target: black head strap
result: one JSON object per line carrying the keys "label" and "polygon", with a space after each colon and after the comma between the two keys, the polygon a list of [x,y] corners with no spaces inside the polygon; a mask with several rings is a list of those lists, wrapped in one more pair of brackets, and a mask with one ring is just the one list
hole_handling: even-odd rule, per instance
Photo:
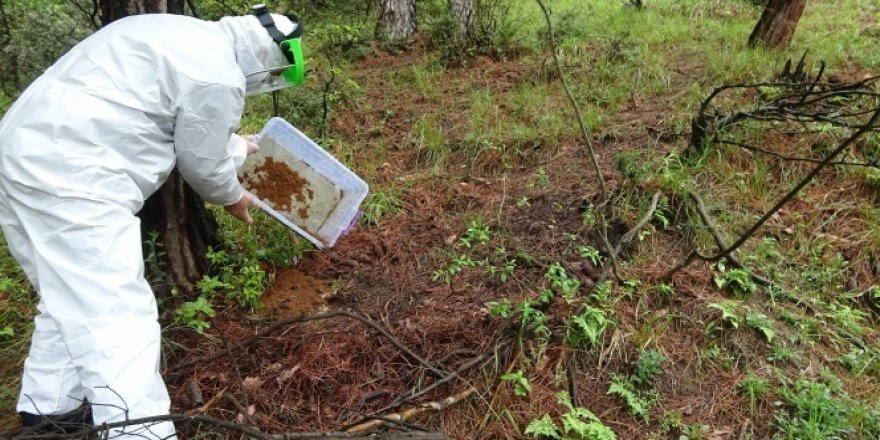
{"label": "black head strap", "polygon": [[294,31],[287,35],[283,34],[276,26],[273,19],[264,4],[260,4],[252,7],[252,12],[259,20],[262,25],[277,44],[280,44],[284,41],[293,38],[299,38],[302,34],[302,27],[297,16],[293,15],[286,15],[295,25]]}

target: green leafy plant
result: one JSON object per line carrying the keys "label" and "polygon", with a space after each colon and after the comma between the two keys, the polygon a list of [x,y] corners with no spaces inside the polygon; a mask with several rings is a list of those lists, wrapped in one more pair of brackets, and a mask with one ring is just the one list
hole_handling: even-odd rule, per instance
{"label": "green leafy plant", "polygon": [[265,273],[260,267],[258,263],[255,262],[243,267],[240,274],[240,281],[241,290],[238,296],[239,302],[246,306],[253,308],[257,308],[261,306],[260,299],[264,289]]}
{"label": "green leafy plant", "polygon": [[394,213],[400,211],[402,203],[398,195],[391,191],[386,192],[380,191],[372,192],[363,206],[363,220],[368,224],[378,225],[381,218],[388,214]]}
{"label": "green leafy plant", "polygon": [[504,298],[502,301],[496,302],[491,302],[487,303],[489,310],[490,316],[495,317],[510,318],[515,313],[513,306],[508,299]]}
{"label": "green leafy plant", "polygon": [[542,418],[534,420],[526,427],[524,434],[537,438],[546,438],[564,440],[616,440],[616,434],[608,427],[602,423],[600,419],[587,409],[582,407],[574,407],[567,392],[560,392],[557,396],[558,401],[568,411],[560,416],[562,428],[554,421],[549,414],[545,414]]}
{"label": "green leafy plant", "polygon": [[581,285],[580,281],[575,278],[569,277],[566,271],[559,262],[551,264],[544,276],[549,282],[550,288],[555,292],[562,295],[569,303],[571,303]]}
{"label": "green leafy plant", "polygon": [[607,305],[611,298],[611,294],[613,290],[613,284],[611,280],[607,280],[595,286],[591,295],[592,298],[599,303]]}
{"label": "green leafy plant", "polygon": [[662,366],[666,359],[664,355],[656,350],[652,349],[645,349],[641,354],[637,363],[634,371],[630,378],[631,382],[638,386],[646,386],[651,384],[656,376],[662,371]]}
{"label": "green leafy plant", "polygon": [[11,337],[15,335],[15,332],[13,327],[9,325],[5,325],[4,327],[0,328],[0,338],[7,338]]}
{"label": "green leafy plant", "polygon": [[520,305],[519,309],[521,320],[521,329],[531,328],[533,333],[542,337],[548,337],[551,333],[546,324],[547,320],[546,315],[541,310],[534,308],[529,301],[523,301]]}
{"label": "green leafy plant", "polygon": [[657,398],[656,393],[652,390],[643,395],[638,392],[633,385],[627,378],[620,376],[615,376],[612,380],[607,394],[614,394],[620,397],[625,403],[631,415],[641,417],[647,424],[650,416],[650,410]]}
{"label": "green leafy plant", "polygon": [[876,348],[871,349],[852,347],[849,352],[841,356],[837,361],[856,376],[864,374],[880,374],[880,351]]}
{"label": "green leafy plant", "polygon": [[546,171],[543,167],[539,167],[536,172],[532,180],[529,184],[529,187],[534,188],[534,187],[543,188],[547,187],[550,183],[550,179]]}
{"label": "green leafy plant", "polygon": [[634,279],[629,279],[624,281],[621,289],[623,294],[626,298],[632,299],[637,291],[641,285],[641,281]]}
{"label": "green leafy plant", "polygon": [[767,391],[768,385],[768,381],[751,373],[749,373],[737,386],[740,393],[745,395],[749,400],[749,406],[750,412],[753,416],[755,412],[756,403],[759,399],[763,398]]}
{"label": "green leafy plant", "polygon": [[598,345],[605,330],[613,321],[609,318],[608,313],[603,309],[586,305],[582,313],[570,318],[567,325],[565,340],[568,345],[574,347],[582,347],[593,348]]}
{"label": "green leafy plant", "polygon": [[714,278],[715,283],[719,289],[728,288],[739,298],[749,295],[757,291],[757,286],[747,271],[740,269],[733,269],[723,272]]}
{"label": "green leafy plant", "polygon": [[530,383],[521,370],[517,370],[517,371],[505,374],[501,376],[501,380],[505,381],[512,382],[514,386],[514,394],[521,397],[529,394],[532,390]]}
{"label": "green leafy plant", "polygon": [[578,248],[578,252],[581,258],[587,259],[589,261],[595,266],[597,267],[601,266],[603,259],[601,252],[597,249],[591,246],[587,245],[583,245]]}
{"label": "green leafy plant", "polygon": [[675,293],[673,285],[668,283],[661,283],[655,287],[656,290],[664,300],[671,298]]}
{"label": "green leafy plant", "polygon": [[504,260],[501,266],[489,265],[486,266],[487,273],[491,276],[495,276],[497,275],[502,283],[506,283],[515,271],[516,267],[516,259]]}
{"label": "green leafy plant", "polygon": [[470,248],[477,244],[483,244],[491,238],[490,228],[481,219],[477,219],[470,222],[464,235],[459,240],[459,245],[466,248]]}
{"label": "green leafy plant", "polygon": [[175,313],[175,323],[191,328],[200,334],[204,334],[204,331],[210,327],[209,319],[215,316],[215,311],[204,297],[199,297],[196,301],[188,302],[182,304]]}
{"label": "green leafy plant", "polygon": [[672,434],[681,432],[687,427],[683,420],[682,412],[673,410],[666,413],[660,425],[660,432],[664,434]]}
{"label": "green leafy plant", "polygon": [[466,254],[462,254],[452,260],[446,268],[437,270],[432,273],[432,281],[436,282],[441,279],[446,283],[450,284],[455,276],[461,272],[463,268],[469,268],[476,267],[484,263],[480,261],[475,260]]}
{"label": "green leafy plant", "polygon": [[653,219],[659,222],[663,230],[669,229],[671,223],[670,218],[669,200],[667,196],[663,196],[660,200],[653,214]]}
{"label": "green leafy plant", "polygon": [[583,208],[583,211],[581,217],[582,222],[583,226],[589,228],[594,226],[596,221],[595,209],[594,205],[590,204]]}
{"label": "green leafy plant", "polygon": [[773,320],[763,313],[757,312],[751,312],[746,315],[745,320],[746,325],[757,330],[763,335],[767,342],[772,342],[775,335]]}
{"label": "green leafy plant", "polygon": [[709,303],[707,307],[715,309],[721,312],[721,320],[736,329],[740,326],[742,319],[737,312],[738,307],[743,303],[737,300],[725,300],[715,303]]}
{"label": "green leafy plant", "polygon": [[796,360],[798,357],[797,351],[785,344],[778,342],[772,346],[770,353],[768,356],[768,360],[772,362],[787,362]]}
{"label": "green leafy plant", "polygon": [[827,381],[832,375],[827,375],[825,381],[817,381],[801,376],[792,383],[785,381],[779,391],[782,409],[776,413],[774,422],[783,438],[810,440],[845,438],[878,438],[880,434],[880,411],[852,398],[842,389],[837,381]]}
{"label": "green leafy plant", "polygon": [[144,260],[144,264],[148,282],[153,286],[163,285],[167,283],[165,272],[166,268],[165,258],[166,254],[163,249],[163,245],[160,238],[160,234],[156,231],[150,231],[147,238],[144,242],[145,247]]}

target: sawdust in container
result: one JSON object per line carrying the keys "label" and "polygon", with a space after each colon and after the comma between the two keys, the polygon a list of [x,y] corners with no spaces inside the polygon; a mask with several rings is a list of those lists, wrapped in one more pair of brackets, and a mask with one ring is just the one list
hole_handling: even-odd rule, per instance
{"label": "sawdust in container", "polygon": [[339,236],[356,218],[358,205],[363,201],[368,189],[364,182],[311,140],[282,119],[273,117],[261,133],[258,143],[261,149],[249,157],[239,171],[239,178],[243,186],[261,202],[261,208],[280,221],[308,238],[321,248],[331,247]]}

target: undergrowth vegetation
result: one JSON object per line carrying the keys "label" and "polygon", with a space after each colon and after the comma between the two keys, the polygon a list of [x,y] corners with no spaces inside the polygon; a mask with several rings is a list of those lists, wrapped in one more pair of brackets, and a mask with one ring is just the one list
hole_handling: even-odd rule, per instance
{"label": "undergrowth vegetation", "polygon": [[[406,235],[432,222],[443,236],[420,250],[413,284],[444,301],[459,298],[514,342],[493,355],[489,392],[467,406],[480,417],[428,422],[451,425],[456,433],[556,439],[673,438],[880,439],[880,354],[877,325],[880,308],[880,197],[880,136],[868,133],[846,157],[868,160],[868,166],[835,165],[825,170],[736,252],[739,261],[697,262],[667,280],[661,276],[694,249],[712,254],[719,238],[730,245],[813,167],[812,163],[786,160],[719,143],[694,153],[687,144],[691,123],[702,101],[716,86],[767,81],[806,51],[806,68],[814,75],[824,62],[826,77],[858,80],[877,73],[880,6],[875,0],[810,1],[789,50],[747,49],[747,38],[762,9],[753,2],[734,0],[653,0],[639,10],[623,7],[625,2],[558,0],[550,2],[557,47],[550,47],[541,11],[534,1],[475,0],[474,32],[466,38],[458,36],[444,0],[418,2],[421,33],[408,45],[390,47],[373,39],[373,10],[359,4],[335,12],[314,2],[287,2],[315,14],[309,28],[309,77],[305,87],[249,100],[240,131],[254,133],[275,113],[287,118],[371,184],[359,228],[372,238],[389,236],[406,217],[419,219]],[[254,223],[245,226],[215,208],[223,244],[207,254],[212,266],[190,296],[176,293],[161,299],[165,329],[211,337],[212,322],[223,314],[252,316],[274,273],[317,255],[313,247],[263,214],[252,212]],[[26,349],[36,297],[3,245],[0,261],[0,408],[6,420],[17,396],[18,369]],[[731,138],[819,159],[853,133],[851,129],[819,124],[793,134],[742,123],[730,131]],[[549,53],[555,49],[598,154],[611,196],[601,203],[578,128]],[[163,251],[155,234],[145,237],[145,262],[152,285],[162,285]],[[753,95],[721,97],[719,105],[735,108],[752,103]],[[699,194],[716,225],[708,227],[692,194]],[[223,2],[204,2],[203,13],[222,15]],[[642,227],[612,254],[609,249],[638,223]]]}

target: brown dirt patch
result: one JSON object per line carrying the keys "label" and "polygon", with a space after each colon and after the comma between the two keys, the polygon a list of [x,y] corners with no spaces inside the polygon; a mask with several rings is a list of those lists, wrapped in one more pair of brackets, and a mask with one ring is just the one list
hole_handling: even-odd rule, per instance
{"label": "brown dirt patch", "polygon": [[262,297],[263,311],[266,315],[276,319],[282,319],[325,311],[328,307],[326,299],[333,295],[333,288],[329,282],[309,275],[297,269],[289,269],[277,274],[269,287]]}

